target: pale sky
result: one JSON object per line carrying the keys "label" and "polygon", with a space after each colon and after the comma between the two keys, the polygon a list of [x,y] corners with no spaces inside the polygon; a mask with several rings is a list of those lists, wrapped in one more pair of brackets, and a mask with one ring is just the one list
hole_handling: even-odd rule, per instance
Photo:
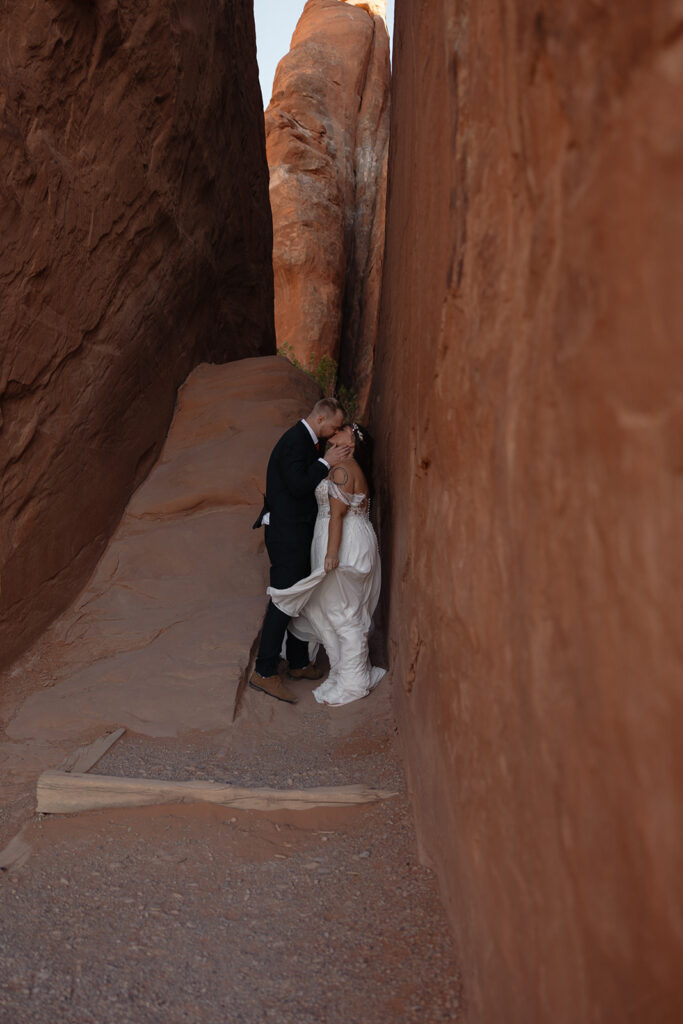
{"label": "pale sky", "polygon": [[[272,92],[272,86],[277,63],[288,50],[294,29],[305,4],[305,0],[254,0],[254,9],[257,44],[257,50],[264,107],[268,105]],[[390,37],[393,27],[394,0],[387,0],[387,20]]]}

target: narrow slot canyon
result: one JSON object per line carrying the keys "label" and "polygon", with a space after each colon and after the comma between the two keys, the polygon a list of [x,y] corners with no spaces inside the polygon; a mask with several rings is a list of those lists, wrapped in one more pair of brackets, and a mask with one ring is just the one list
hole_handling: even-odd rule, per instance
{"label": "narrow slot canyon", "polygon": [[[17,2],[0,13],[0,319],[0,1021],[4,1024],[223,1024],[438,1024],[677,1024],[683,1017],[683,820],[683,652],[675,623],[682,596],[683,307],[678,295],[683,231],[682,12],[674,0],[624,5],[410,0],[291,0],[292,40],[271,38],[286,10],[269,0]],[[367,696],[336,707],[316,702],[314,678],[296,677],[284,656],[276,675],[293,702],[256,689],[274,556],[260,521],[275,444],[324,397],[338,396],[356,429],[375,437],[368,520],[377,537],[382,588],[368,639],[371,663],[388,671]],[[333,650],[309,649],[317,674],[336,673]]]}

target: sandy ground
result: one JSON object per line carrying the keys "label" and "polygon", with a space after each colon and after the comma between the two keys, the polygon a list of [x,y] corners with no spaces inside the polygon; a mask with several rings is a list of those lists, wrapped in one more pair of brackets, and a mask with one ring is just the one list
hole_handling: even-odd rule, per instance
{"label": "sandy ground", "polygon": [[390,703],[391,681],[387,678],[369,698],[343,709],[321,709],[310,696],[311,682],[293,683],[301,701],[293,708],[246,689],[233,728],[162,739],[127,733],[93,770],[102,773],[180,779],[213,779],[247,785],[304,786],[365,782],[397,791],[395,799],[360,808],[262,814],[200,805],[181,805],[56,816],[31,815],[28,792],[16,793],[0,824],[3,840],[28,818],[23,837],[32,849],[25,864],[0,873],[0,1020],[5,1024],[114,1024],[248,1022],[373,1024],[462,1020],[456,958],[432,874],[418,859]]}

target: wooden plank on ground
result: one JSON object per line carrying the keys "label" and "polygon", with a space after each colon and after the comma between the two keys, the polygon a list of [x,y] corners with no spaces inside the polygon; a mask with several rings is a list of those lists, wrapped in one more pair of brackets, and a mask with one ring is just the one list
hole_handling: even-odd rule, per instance
{"label": "wooden plank on ground", "polygon": [[281,790],[262,788],[253,789],[200,781],[177,782],[160,780],[69,773],[51,770],[43,772],[39,778],[37,789],[37,811],[45,813],[70,813],[98,808],[129,807],[169,803],[208,802],[249,810],[305,810],[317,807],[338,807],[370,803],[396,796],[394,792],[358,785]]}
{"label": "wooden plank on ground", "polygon": [[127,731],[123,727],[117,729],[98,738],[90,744],[80,747],[66,758],[60,766],[60,771],[71,773],[86,773],[91,769],[120,737]]}
{"label": "wooden plank on ground", "polygon": [[8,870],[19,867],[26,861],[30,853],[31,849],[30,845],[22,838],[26,827],[26,824],[21,830],[7,845],[0,853],[0,870]]}

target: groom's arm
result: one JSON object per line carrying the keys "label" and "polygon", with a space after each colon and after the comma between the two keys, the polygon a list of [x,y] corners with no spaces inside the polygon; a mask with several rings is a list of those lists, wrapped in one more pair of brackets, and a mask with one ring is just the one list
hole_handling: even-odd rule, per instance
{"label": "groom's arm", "polygon": [[305,497],[313,492],[320,481],[328,475],[329,466],[311,452],[309,446],[290,442],[283,447],[280,458],[281,471],[286,487],[294,497]]}

